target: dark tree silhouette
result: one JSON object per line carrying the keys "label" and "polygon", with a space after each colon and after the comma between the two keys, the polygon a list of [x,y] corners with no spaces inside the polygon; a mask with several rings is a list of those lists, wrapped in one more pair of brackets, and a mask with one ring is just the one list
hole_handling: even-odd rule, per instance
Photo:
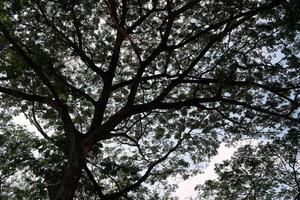
{"label": "dark tree silhouette", "polygon": [[[200,170],[201,163],[216,153],[216,149],[222,140],[275,135],[282,129],[288,130],[299,126],[299,14],[299,2],[295,0],[235,0],[231,1],[167,0],[162,1],[88,0],[45,1],[41,0],[9,0],[0,2],[0,82],[2,146],[4,158],[1,175],[6,181],[4,188],[15,188],[14,192],[6,193],[12,197],[61,199],[138,199],[161,198],[169,196],[173,188],[166,181],[166,177],[180,174],[186,177]],[[27,117],[44,138],[40,138],[11,123],[8,118],[22,113]],[[21,176],[20,170],[24,172],[21,186],[9,185],[11,178]],[[20,148],[28,150],[19,152]]]}

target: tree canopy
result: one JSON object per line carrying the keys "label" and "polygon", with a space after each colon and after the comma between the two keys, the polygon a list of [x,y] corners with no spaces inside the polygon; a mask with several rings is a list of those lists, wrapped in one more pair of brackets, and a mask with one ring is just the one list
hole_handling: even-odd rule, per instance
{"label": "tree canopy", "polygon": [[[267,138],[271,140],[290,133],[299,134],[300,76],[299,63],[300,31],[300,3],[296,0],[234,0],[230,1],[212,0],[201,1],[197,0],[131,0],[68,0],[64,1],[50,0],[0,0],[0,124],[1,164],[0,173],[3,199],[98,199],[102,200],[119,199],[158,199],[169,198],[176,185],[169,183],[166,178],[173,176],[187,178],[201,170],[204,162],[217,153],[220,142],[229,142],[245,138]],[[12,122],[13,117],[22,114],[35,126],[39,135],[32,133]],[[259,158],[261,150],[246,146],[228,166],[247,156],[257,156],[261,166],[265,164]],[[219,167],[222,178],[223,167]],[[223,178],[219,184],[223,186]]]}

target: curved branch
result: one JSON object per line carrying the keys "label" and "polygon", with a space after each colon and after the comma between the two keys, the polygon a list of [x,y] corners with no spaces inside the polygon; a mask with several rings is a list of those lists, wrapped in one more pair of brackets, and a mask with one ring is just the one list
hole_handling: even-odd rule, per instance
{"label": "curved branch", "polygon": [[[129,140],[134,143],[134,145],[126,143],[127,145],[134,146],[137,148],[140,154],[145,161],[149,162],[149,161],[146,157],[141,148],[140,145],[137,140],[136,140],[127,134],[125,133],[120,133],[112,135],[115,136],[113,137],[118,136],[123,137]],[[120,142],[122,143],[121,140]]]}
{"label": "curved branch", "polygon": [[87,166],[86,162],[84,165],[84,169],[88,177],[92,183],[93,186],[96,192],[100,199],[100,200],[104,200],[106,199],[104,195],[100,186],[99,186],[92,173]]}
{"label": "curved branch", "polygon": [[133,80],[131,87],[130,92],[128,96],[127,105],[130,106],[134,104],[135,95],[136,95],[138,88],[138,86],[142,79],[143,74],[146,68],[160,53],[166,49],[168,39],[171,33],[172,26],[175,19],[173,16],[169,15],[168,18],[168,22],[167,22],[165,31],[163,35],[160,43],[157,47],[150,55],[145,61],[141,62],[136,74]]}
{"label": "curved branch", "polygon": [[41,135],[46,139],[50,141],[55,144],[54,140],[50,137],[49,136],[44,130],[43,128],[38,121],[36,117],[35,111],[35,107],[34,103],[32,104],[31,115],[29,114],[24,113],[24,114],[29,121],[33,124]]}

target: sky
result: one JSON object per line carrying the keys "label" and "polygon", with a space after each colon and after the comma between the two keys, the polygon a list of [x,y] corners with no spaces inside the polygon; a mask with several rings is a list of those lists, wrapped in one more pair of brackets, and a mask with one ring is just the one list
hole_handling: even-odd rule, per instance
{"label": "sky", "polygon": [[221,144],[218,150],[218,154],[211,159],[211,160],[205,169],[203,169],[203,173],[188,179],[179,183],[179,187],[173,195],[179,197],[179,200],[188,200],[190,196],[191,197],[195,198],[197,192],[194,191],[195,186],[199,184],[203,184],[206,180],[218,178],[214,171],[214,166],[216,163],[220,163],[226,159],[230,159],[234,152],[236,148],[237,147],[227,147],[226,148],[225,143],[221,143]]}
{"label": "sky", "polygon": [[37,131],[36,127],[30,123],[28,119],[25,119],[27,118],[23,115],[19,115],[19,116],[14,117],[13,121],[18,124],[24,127],[25,129],[26,127],[28,131],[37,133],[38,135],[39,136],[40,136]]}
{"label": "sky", "polygon": [[179,200],[189,200],[191,196],[193,198],[191,199],[196,199],[197,192],[194,189],[196,185],[203,184],[206,180],[215,179],[218,177],[214,171],[214,167],[216,163],[222,163],[222,161],[230,159],[238,148],[247,144],[250,144],[255,146],[264,141],[260,139],[243,139],[245,140],[238,141],[229,146],[225,143],[221,143],[216,156],[212,157],[209,163],[205,169],[203,169],[203,173],[196,176],[192,177],[189,179],[180,183],[178,188],[174,194],[174,196],[180,197],[179,198]]}

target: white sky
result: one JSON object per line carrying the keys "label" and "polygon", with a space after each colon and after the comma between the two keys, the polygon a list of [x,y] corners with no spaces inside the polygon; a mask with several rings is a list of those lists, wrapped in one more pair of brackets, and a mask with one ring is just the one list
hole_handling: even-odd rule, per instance
{"label": "white sky", "polygon": [[196,197],[197,193],[194,189],[196,185],[201,184],[202,184],[207,180],[212,179],[216,179],[217,177],[216,173],[214,171],[214,167],[216,163],[222,163],[222,161],[226,160],[231,158],[236,150],[240,147],[246,145],[246,144],[257,145],[261,142],[263,142],[263,140],[259,139],[243,139],[245,140],[238,141],[234,143],[230,147],[226,146],[226,143],[221,143],[220,147],[219,147],[217,155],[213,157],[212,158],[208,165],[203,171],[204,173],[200,174],[189,179],[181,182],[178,188],[173,195],[179,197],[179,200],[189,200],[191,196],[192,199],[197,199]]}
{"label": "white sky", "polygon": [[214,166],[216,163],[220,163],[225,160],[230,158],[233,154],[236,148],[234,147],[227,147],[226,148],[225,143],[222,143],[219,148],[218,150],[218,154],[212,158],[210,162],[207,167],[203,170],[204,173],[198,175],[191,178],[180,183],[179,182],[179,187],[173,195],[179,197],[180,200],[186,200],[190,198],[191,197],[194,199],[196,196],[197,192],[194,191],[195,186],[199,184],[204,184],[205,180],[218,178],[214,171]]}
{"label": "white sky", "polygon": [[14,117],[13,121],[18,124],[24,127],[25,129],[26,127],[28,131],[37,133],[38,136],[41,136],[38,132],[35,126],[30,123],[28,119],[26,119],[26,117],[22,114],[16,117]]}

